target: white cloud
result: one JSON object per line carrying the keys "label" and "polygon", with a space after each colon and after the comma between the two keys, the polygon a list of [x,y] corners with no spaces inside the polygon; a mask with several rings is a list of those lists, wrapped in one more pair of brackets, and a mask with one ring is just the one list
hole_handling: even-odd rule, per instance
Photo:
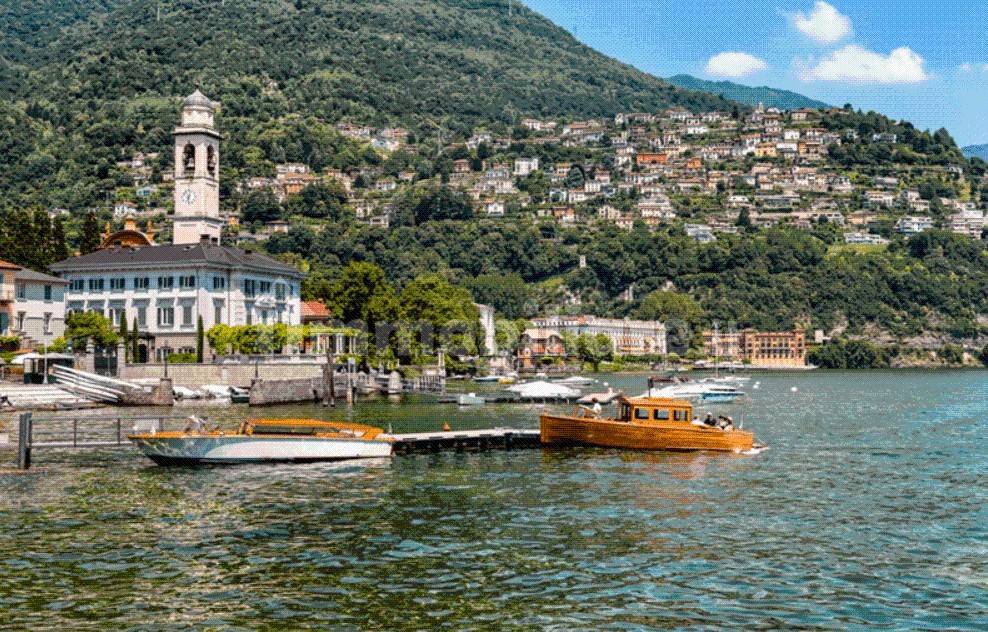
{"label": "white cloud", "polygon": [[983,66],[983,70],[986,72],[988,72],[988,64],[986,64]]}
{"label": "white cloud", "polygon": [[728,51],[716,54],[709,59],[705,69],[707,74],[720,77],[739,78],[764,70],[767,66],[766,62],[759,58],[743,52]]}
{"label": "white cloud", "polygon": [[901,47],[894,50],[886,56],[863,48],[857,45],[851,44],[833,52],[802,73],[802,80],[869,82],[885,84],[916,83],[930,79],[924,67],[925,62],[922,57],[907,47]]}
{"label": "white cloud", "polygon": [[962,72],[967,73],[971,72],[972,68],[972,64],[968,63],[961,63],[958,68]]}
{"label": "white cloud", "polygon": [[794,22],[797,29],[804,34],[814,40],[821,43],[830,44],[837,42],[851,34],[852,30],[851,20],[825,1],[817,0],[809,16],[800,12],[795,15]]}

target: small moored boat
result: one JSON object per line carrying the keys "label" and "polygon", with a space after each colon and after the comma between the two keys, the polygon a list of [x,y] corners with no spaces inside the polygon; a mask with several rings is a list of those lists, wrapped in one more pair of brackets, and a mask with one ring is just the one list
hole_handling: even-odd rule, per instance
{"label": "small moored boat", "polygon": [[384,434],[382,429],[367,425],[306,419],[259,419],[244,421],[237,432],[225,432],[221,430],[207,430],[200,419],[195,418],[184,431],[136,434],[127,436],[145,455],[160,465],[226,464],[276,462],[314,462],[364,458],[387,457],[392,454],[392,440]]}
{"label": "small moored boat", "polygon": [[460,406],[465,406],[482,405],[486,403],[486,400],[482,397],[475,395],[477,393],[459,394],[457,401]]}
{"label": "small moored boat", "polygon": [[732,420],[726,417],[702,421],[693,419],[692,406],[688,401],[654,397],[622,398],[618,400],[618,414],[616,418],[605,418],[594,415],[589,409],[581,407],[573,414],[543,413],[540,418],[540,435],[542,443],[548,445],[584,445],[642,450],[703,450],[745,452],[757,447],[752,433],[735,428]]}

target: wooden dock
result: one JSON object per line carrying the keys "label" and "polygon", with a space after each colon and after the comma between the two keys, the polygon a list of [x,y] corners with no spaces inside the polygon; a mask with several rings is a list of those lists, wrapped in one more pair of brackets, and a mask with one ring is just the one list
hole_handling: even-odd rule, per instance
{"label": "wooden dock", "polygon": [[391,434],[395,441],[393,450],[395,454],[427,453],[445,451],[472,451],[505,450],[540,447],[540,433],[538,429],[494,428],[476,430],[444,431],[417,433]]}
{"label": "wooden dock", "polygon": [[[137,430],[153,429],[158,432],[180,428],[187,423],[187,417],[175,416],[133,417],[108,417],[104,416],[84,417],[43,417],[35,420],[32,413],[22,413],[19,419],[17,438],[18,468],[30,469],[33,449],[71,449],[132,448],[127,435]],[[442,430],[414,433],[394,433],[387,435],[393,439],[393,453],[397,455],[451,451],[472,452],[534,448],[541,447],[539,429],[491,428],[466,430]]]}

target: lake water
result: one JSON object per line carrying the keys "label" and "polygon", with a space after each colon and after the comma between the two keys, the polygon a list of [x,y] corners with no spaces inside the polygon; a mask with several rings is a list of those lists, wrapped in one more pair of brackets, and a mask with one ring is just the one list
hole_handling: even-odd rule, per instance
{"label": "lake water", "polygon": [[[570,449],[410,456],[366,463],[192,469],[156,467],[131,450],[35,452],[36,473],[0,477],[0,627],[121,628],[229,627],[383,629],[547,628],[560,630],[637,629],[674,627],[927,628],[986,629],[988,603],[988,372],[815,372],[756,376],[760,385],[744,408],[745,425],[772,449],[755,456]],[[403,431],[500,425],[537,426],[537,408],[504,405],[463,410],[424,402],[399,404],[382,401],[357,405],[350,417]],[[264,415],[339,417],[347,411],[295,407],[264,410]],[[644,390],[644,376],[600,376],[634,394]],[[230,424],[245,409],[221,411]]]}

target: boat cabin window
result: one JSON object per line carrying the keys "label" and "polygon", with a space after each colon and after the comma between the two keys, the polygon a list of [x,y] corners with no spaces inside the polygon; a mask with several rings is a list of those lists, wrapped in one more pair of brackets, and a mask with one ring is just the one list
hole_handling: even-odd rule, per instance
{"label": "boat cabin window", "polygon": [[674,410],[673,413],[674,417],[674,421],[689,421],[689,416],[687,410]]}
{"label": "boat cabin window", "polygon": [[630,421],[631,417],[631,406],[625,402],[620,405],[619,418],[620,421]]}
{"label": "boat cabin window", "polygon": [[659,421],[665,421],[669,420],[670,414],[669,409],[662,408],[654,409],[653,419]]}
{"label": "boat cabin window", "polygon": [[649,420],[649,409],[645,408],[635,408],[635,420]]}

